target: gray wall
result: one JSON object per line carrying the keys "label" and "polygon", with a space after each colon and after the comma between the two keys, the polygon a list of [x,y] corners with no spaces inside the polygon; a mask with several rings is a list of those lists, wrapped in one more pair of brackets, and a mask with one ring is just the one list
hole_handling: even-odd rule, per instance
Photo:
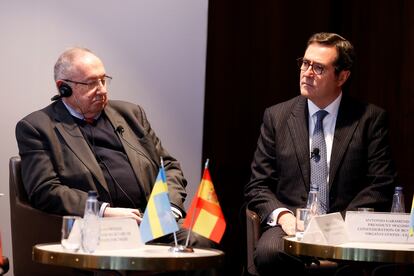
{"label": "gray wall", "polygon": [[0,128],[2,132],[0,140],[0,191],[6,195],[0,198],[0,228],[3,244],[3,254],[12,259],[8,186],[8,158],[18,153],[14,131],[16,122],[25,115],[50,103],[50,99],[56,92],[53,81],[52,70],[54,63],[61,52],[70,46],[82,46],[92,49],[104,62],[107,73],[113,77],[109,97],[134,102],[143,106],[154,129],[163,142],[164,146],[181,162],[185,176],[189,181],[189,196],[187,202],[191,199],[200,180],[200,174],[203,160],[201,160],[205,65],[208,0],[128,0],[84,1],[78,0],[66,1],[44,0],[40,1],[24,0],[16,0],[12,1],[0,0]]}

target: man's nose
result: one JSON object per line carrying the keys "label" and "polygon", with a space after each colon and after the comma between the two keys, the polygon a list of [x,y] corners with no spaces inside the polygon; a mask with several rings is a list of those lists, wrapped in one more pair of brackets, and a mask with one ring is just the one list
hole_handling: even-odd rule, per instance
{"label": "man's nose", "polygon": [[311,63],[306,70],[305,69],[304,74],[309,75],[313,75],[315,74],[313,70],[313,66]]}
{"label": "man's nose", "polygon": [[107,92],[107,86],[103,84],[102,80],[99,80],[98,83],[99,83],[97,87],[97,93],[106,94]]}

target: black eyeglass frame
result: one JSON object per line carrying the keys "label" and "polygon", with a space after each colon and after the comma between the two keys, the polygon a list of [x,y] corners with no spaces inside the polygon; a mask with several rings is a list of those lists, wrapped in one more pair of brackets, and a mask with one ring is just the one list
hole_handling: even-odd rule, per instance
{"label": "black eyeglass frame", "polygon": [[[311,65],[312,68],[312,71],[317,75],[322,75],[326,70],[326,66],[322,64],[311,61],[301,57],[296,60],[300,70],[303,71],[307,71]],[[306,63],[304,62],[308,62],[308,64]]]}
{"label": "black eyeglass frame", "polygon": [[[95,83],[96,85],[97,83],[99,80],[102,86],[110,85],[109,84],[112,79],[112,77],[107,75],[105,75],[101,78],[98,78],[97,80],[89,82],[84,82],[76,81],[68,79],[62,79],[63,81],[76,84],[85,85],[89,86]],[[90,88],[92,89],[98,86],[99,85],[97,85],[94,86]]]}

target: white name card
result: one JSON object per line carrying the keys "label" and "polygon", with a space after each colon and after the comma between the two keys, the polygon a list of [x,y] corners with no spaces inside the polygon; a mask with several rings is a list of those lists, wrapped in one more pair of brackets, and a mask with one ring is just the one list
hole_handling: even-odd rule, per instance
{"label": "white name card", "polygon": [[349,240],[352,242],[377,242],[400,243],[414,243],[414,237],[409,237],[408,233],[409,229],[409,225],[410,215],[405,213],[391,213],[367,212],[347,211],[346,216],[345,223],[348,230]]}
{"label": "white name card", "polygon": [[302,242],[319,244],[330,245],[335,245],[347,242],[348,240],[347,229],[346,231],[345,223],[340,213],[332,213],[330,214],[322,215],[313,217],[309,223],[309,225],[305,231],[303,237]]}
{"label": "white name card", "polygon": [[97,251],[104,250],[116,250],[135,249],[143,246],[141,239],[138,225],[135,219],[131,218],[119,218],[116,217],[112,218],[101,218],[100,223],[100,242]]}

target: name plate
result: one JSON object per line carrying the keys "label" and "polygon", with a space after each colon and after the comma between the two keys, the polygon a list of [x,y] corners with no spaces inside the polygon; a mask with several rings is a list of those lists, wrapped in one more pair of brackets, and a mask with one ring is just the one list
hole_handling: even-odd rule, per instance
{"label": "name plate", "polygon": [[138,225],[135,219],[131,218],[100,218],[100,242],[97,251],[102,250],[116,250],[135,249],[143,246],[141,239]]}
{"label": "name plate", "polygon": [[312,217],[307,228],[304,233],[302,240],[302,242],[329,245],[334,245],[344,243],[348,241],[348,237],[347,232],[344,220],[339,212],[329,214]]}
{"label": "name plate", "polygon": [[349,241],[354,242],[377,242],[400,243],[414,243],[414,237],[409,237],[408,233],[409,227],[410,215],[406,213],[390,213],[368,212],[347,211],[346,216],[345,223],[348,230]]}

